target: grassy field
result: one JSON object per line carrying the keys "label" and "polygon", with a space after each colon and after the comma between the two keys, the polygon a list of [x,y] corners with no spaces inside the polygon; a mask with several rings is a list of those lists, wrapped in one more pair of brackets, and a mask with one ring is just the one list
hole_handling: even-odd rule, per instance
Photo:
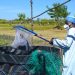
{"label": "grassy field", "polygon": [[[39,25],[34,25],[34,28],[35,30],[34,31],[41,36],[49,40],[53,37],[56,37],[61,39],[64,39],[66,32],[65,30],[52,29],[52,26],[49,25],[48,26],[39,26]],[[0,35],[1,35],[0,37],[0,45],[5,44],[5,45],[12,42],[13,39],[15,38],[13,36],[15,36],[15,30],[13,29],[13,27],[15,24],[10,25],[10,24],[0,24]],[[41,44],[41,45],[46,45],[46,42],[38,38],[33,36],[33,42],[34,42],[34,44],[40,45]],[[30,25],[24,25],[26,28],[30,29],[31,27]],[[7,36],[1,37],[2,35],[6,35]],[[11,37],[13,37],[13,39]],[[10,37],[10,36],[12,36]],[[6,37],[4,38],[4,37]]]}

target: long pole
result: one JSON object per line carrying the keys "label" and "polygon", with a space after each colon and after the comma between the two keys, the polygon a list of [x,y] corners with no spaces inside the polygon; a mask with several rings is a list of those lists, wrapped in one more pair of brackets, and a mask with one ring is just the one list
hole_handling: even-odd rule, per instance
{"label": "long pole", "polygon": [[31,18],[33,19],[38,17],[44,14],[50,10],[50,9],[54,9],[63,5],[71,1],[72,0],[66,0],[66,1],[57,6],[44,11],[45,12],[40,13],[40,14],[33,17]]}
{"label": "long pole", "polygon": [[[33,2],[34,1],[30,0],[30,4],[31,12],[31,17],[30,21],[31,25],[31,29],[33,32]],[[33,44],[33,36],[31,39],[31,43]]]}
{"label": "long pole", "polygon": [[30,0],[30,4],[31,10],[31,29],[33,32],[33,2],[34,1]]}
{"label": "long pole", "polygon": [[[31,10],[31,17],[30,21],[31,25],[31,29],[33,32],[33,2],[34,1],[30,0],[30,4]],[[33,45],[33,36],[31,39]]]}

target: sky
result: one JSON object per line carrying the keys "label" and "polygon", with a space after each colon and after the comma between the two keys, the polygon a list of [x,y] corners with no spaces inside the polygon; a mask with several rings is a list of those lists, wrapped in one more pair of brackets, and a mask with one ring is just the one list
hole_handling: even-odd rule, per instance
{"label": "sky", "polygon": [[[17,15],[20,13],[25,13],[26,17],[26,18],[30,18],[31,17],[30,12],[30,0],[0,0],[0,19],[4,19],[11,20],[16,19],[19,17]],[[33,0],[33,16],[35,16],[46,10],[47,10],[47,6],[51,8],[52,8],[52,4],[55,3],[62,3],[66,1],[67,0]],[[68,7],[68,11],[72,14],[69,15],[74,16],[75,14],[75,5],[74,7],[75,3],[75,0],[71,0],[71,1],[66,4],[64,4]],[[41,18],[46,19],[44,18],[49,19],[50,18],[48,14],[46,13],[41,16],[37,18]]]}

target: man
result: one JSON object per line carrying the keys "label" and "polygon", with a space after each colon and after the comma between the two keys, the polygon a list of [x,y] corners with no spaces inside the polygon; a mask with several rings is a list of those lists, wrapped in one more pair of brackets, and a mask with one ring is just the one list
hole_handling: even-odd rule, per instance
{"label": "man", "polygon": [[[18,29],[19,26],[15,26],[16,32],[15,38],[12,44],[11,43],[11,47],[14,48],[10,51],[13,53],[16,51],[17,54],[21,53],[24,54],[29,48],[29,43],[27,39],[25,37],[23,31],[19,30],[19,27]],[[17,51],[17,49],[18,49],[18,50]],[[19,52],[20,51],[22,52]]]}
{"label": "man", "polygon": [[[67,30],[67,35],[65,39],[66,40],[61,40],[56,38],[52,38],[50,42],[51,45],[52,43],[52,45],[60,47],[63,51],[64,49],[64,55],[63,59],[64,57],[63,62],[63,70],[62,75],[75,75],[75,17],[71,17],[69,15],[66,19],[66,24],[68,29]],[[65,26],[65,28],[66,28],[66,27]]]}

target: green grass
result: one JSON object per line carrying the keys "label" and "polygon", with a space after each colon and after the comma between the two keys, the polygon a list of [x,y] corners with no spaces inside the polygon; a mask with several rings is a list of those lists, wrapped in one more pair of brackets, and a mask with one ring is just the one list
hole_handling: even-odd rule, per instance
{"label": "green grass", "polygon": [[[54,25],[42,25],[34,24],[33,29],[36,30],[47,30],[52,28],[56,26]],[[6,30],[4,29],[8,30],[6,29],[10,30],[14,28],[12,27],[16,25],[17,24],[0,24],[0,29],[2,30]],[[29,29],[31,29],[31,25],[29,24],[24,24],[22,25]]]}
{"label": "green grass", "polygon": [[7,35],[0,35],[0,45],[7,45],[11,44],[11,43],[14,38],[11,34],[11,36]]}
{"label": "green grass", "polygon": [[[63,39],[65,36],[66,32],[63,30],[54,29],[52,28],[56,26],[54,25],[55,26],[51,25],[42,25],[34,24],[33,28],[36,33],[49,40],[53,37],[57,37]],[[15,36],[15,29],[14,31],[13,26],[17,25],[15,24],[10,24],[12,25],[8,24],[0,24],[0,35],[2,35],[6,35],[6,38],[5,38],[1,38],[1,36],[0,37],[0,45],[5,44],[11,43],[12,40],[9,38],[7,38],[7,37],[11,36]],[[46,43],[43,42],[45,41],[43,41],[37,38],[33,37],[33,42],[35,45],[39,45],[39,44],[43,43],[45,44],[44,45],[46,45]],[[27,27],[25,28],[31,29],[31,25],[29,24],[23,24],[23,26]],[[4,36],[4,37],[5,37],[5,36]]]}

